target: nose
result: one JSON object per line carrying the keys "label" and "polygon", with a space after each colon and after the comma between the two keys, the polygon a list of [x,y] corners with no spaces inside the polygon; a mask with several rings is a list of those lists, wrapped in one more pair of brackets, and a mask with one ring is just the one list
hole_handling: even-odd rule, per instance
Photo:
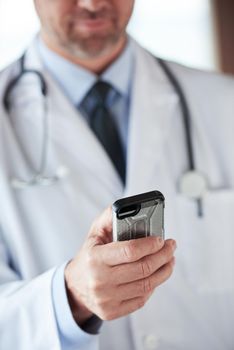
{"label": "nose", "polygon": [[99,10],[105,6],[107,1],[105,0],[78,0],[77,3],[80,8],[93,12],[95,12]]}

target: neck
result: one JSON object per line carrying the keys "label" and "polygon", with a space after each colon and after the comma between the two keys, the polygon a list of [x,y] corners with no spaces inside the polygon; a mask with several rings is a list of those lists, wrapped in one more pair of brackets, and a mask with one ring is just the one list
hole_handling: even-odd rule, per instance
{"label": "neck", "polygon": [[99,57],[84,58],[80,58],[71,54],[71,53],[58,46],[52,44],[42,33],[41,35],[42,39],[48,48],[69,61],[86,69],[97,75],[99,75],[109,67],[119,56],[122,52],[125,46],[126,46],[127,38],[126,36],[121,37],[117,44],[110,49],[107,53]]}

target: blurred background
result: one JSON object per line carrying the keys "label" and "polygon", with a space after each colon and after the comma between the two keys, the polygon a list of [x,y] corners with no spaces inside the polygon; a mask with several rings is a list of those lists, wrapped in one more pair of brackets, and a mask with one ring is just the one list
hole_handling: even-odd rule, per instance
{"label": "blurred background", "polygon": [[[233,43],[234,33],[234,0],[136,0],[135,12],[128,28],[130,34],[134,37],[145,47],[155,54],[168,59],[177,61],[189,66],[204,69],[222,71],[228,73],[234,73],[234,47]],[[33,6],[33,0],[0,0],[0,69],[7,65],[23,52],[39,28],[39,24]]]}

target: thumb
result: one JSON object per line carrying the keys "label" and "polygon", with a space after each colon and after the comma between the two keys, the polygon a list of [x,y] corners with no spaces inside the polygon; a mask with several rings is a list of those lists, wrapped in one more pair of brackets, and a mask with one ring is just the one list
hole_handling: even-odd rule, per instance
{"label": "thumb", "polygon": [[110,206],[104,210],[101,215],[96,218],[91,227],[88,236],[89,240],[92,245],[93,246],[106,244],[112,242],[113,239],[112,234],[112,207]]}

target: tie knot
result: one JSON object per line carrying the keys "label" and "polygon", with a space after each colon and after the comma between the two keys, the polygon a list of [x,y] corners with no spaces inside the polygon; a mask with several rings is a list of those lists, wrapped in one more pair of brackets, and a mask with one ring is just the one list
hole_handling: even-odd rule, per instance
{"label": "tie knot", "polygon": [[109,95],[111,91],[114,91],[113,87],[108,83],[101,81],[97,81],[91,88],[83,100],[80,106],[81,111],[82,111],[88,116],[92,114],[98,107],[104,108],[102,107],[107,108],[107,102]]}
{"label": "tie knot", "polygon": [[91,94],[95,94],[97,99],[99,99],[99,102],[103,104],[104,105],[106,105],[108,97],[110,92],[113,88],[112,87],[109,83],[101,81],[99,81],[94,84],[95,85],[91,88],[90,93]]}

